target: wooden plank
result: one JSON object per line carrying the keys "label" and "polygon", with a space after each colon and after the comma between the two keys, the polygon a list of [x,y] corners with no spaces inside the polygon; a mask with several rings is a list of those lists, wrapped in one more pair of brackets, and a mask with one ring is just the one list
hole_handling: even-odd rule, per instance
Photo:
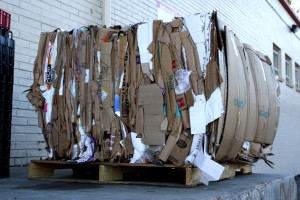
{"label": "wooden plank", "polygon": [[236,168],[235,164],[224,164],[226,165],[222,165],[225,167],[223,172],[220,178],[220,180],[226,179],[229,178],[233,178],[235,176],[235,172]]}
{"label": "wooden plank", "polygon": [[102,182],[108,182],[112,181],[123,180],[123,172],[121,168],[120,167],[110,166],[100,165],[99,168],[99,181]]}
{"label": "wooden plank", "polygon": [[200,183],[200,176],[201,172],[198,168],[194,168],[190,167],[192,168],[186,168],[185,174],[186,178],[185,185],[189,187],[193,187],[199,185]]}
{"label": "wooden plank", "polygon": [[54,168],[50,166],[38,164],[36,163],[30,163],[29,168],[28,174],[28,178],[41,177],[52,176],[54,173]]}
{"label": "wooden plank", "polygon": [[221,176],[220,180],[227,179],[227,178],[231,178],[235,177],[236,173],[236,171],[238,171],[242,174],[248,174],[252,173],[252,166],[244,164],[230,163],[228,164],[224,164],[223,166],[225,167],[224,171]]}
{"label": "wooden plank", "polygon": [[252,172],[252,166],[248,165],[240,165],[239,169],[240,167],[240,173],[243,174],[251,174]]}

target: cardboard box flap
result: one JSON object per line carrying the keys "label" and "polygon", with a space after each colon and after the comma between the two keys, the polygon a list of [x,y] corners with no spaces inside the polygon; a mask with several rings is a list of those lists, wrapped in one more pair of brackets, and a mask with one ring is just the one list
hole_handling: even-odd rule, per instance
{"label": "cardboard box flap", "polygon": [[143,123],[144,121],[143,130],[143,141],[148,145],[164,145],[165,143],[165,135],[161,129],[161,124],[164,119],[163,110],[163,96],[162,96],[160,87],[156,84],[151,84],[147,85],[142,85],[140,86],[137,94],[138,94],[138,105],[143,107],[144,118]]}

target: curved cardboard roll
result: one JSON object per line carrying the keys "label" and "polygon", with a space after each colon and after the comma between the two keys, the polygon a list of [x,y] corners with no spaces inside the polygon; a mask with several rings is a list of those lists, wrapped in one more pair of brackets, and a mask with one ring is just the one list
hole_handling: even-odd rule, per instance
{"label": "curved cardboard roll", "polygon": [[250,45],[244,44],[245,51],[247,54],[250,60],[250,65],[254,79],[255,86],[257,94],[258,114],[258,124],[256,134],[253,142],[262,143],[267,133],[268,124],[271,106],[270,108],[270,100],[268,88],[268,83],[267,76],[265,72],[264,67],[259,57],[257,56],[255,51]]}
{"label": "curved cardboard roll", "polygon": [[274,140],[277,128],[278,122],[277,117],[278,119],[278,113],[279,109],[277,105],[277,98],[276,83],[272,69],[271,63],[268,60],[262,53],[257,51],[256,53],[260,60],[263,66],[264,71],[266,76],[268,93],[269,102],[268,113],[268,118],[266,134],[262,137],[262,139],[261,143],[266,144],[272,144]]}
{"label": "curved cardboard roll", "polygon": [[243,143],[246,128],[247,116],[248,112],[247,111],[247,95],[248,91],[242,59],[238,50],[238,47],[235,41],[235,37],[232,31],[225,27],[226,41],[227,62],[228,78],[228,90],[227,109],[226,120],[224,128],[223,136],[221,140],[219,149],[217,151],[215,160],[219,162],[223,162],[231,160],[235,158]]}
{"label": "curved cardboard roll", "polygon": [[256,133],[258,121],[258,115],[257,98],[257,94],[254,82],[254,79],[250,65],[250,61],[248,56],[245,52],[243,45],[239,40],[237,36],[235,36],[235,40],[243,62],[244,69],[247,87],[248,89],[247,97],[248,101],[247,100],[248,107],[247,105],[248,111],[248,116],[244,139],[245,141],[249,141],[251,142],[254,140]]}

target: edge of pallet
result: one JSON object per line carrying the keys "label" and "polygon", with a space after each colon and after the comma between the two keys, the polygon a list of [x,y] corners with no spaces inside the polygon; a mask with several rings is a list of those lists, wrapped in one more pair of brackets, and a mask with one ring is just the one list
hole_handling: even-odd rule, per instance
{"label": "edge of pallet", "polygon": [[189,165],[178,166],[171,164],[158,165],[143,163],[119,163],[101,162],[97,162],[81,163],[77,163],[64,161],[54,160],[31,160],[31,163],[43,164],[56,165],[68,165],[72,166],[89,165],[97,165],[114,166],[118,166],[123,167],[121,166],[128,167],[155,167],[162,168],[160,167],[175,168],[189,168],[193,167],[192,165],[188,164]]}

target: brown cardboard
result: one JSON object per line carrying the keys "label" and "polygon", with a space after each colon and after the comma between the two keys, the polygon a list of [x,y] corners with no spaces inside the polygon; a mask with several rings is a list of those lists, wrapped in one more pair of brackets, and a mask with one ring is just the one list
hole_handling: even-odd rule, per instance
{"label": "brown cardboard", "polygon": [[190,127],[190,121],[189,112],[186,108],[185,110],[181,111],[181,119],[183,124],[183,128],[185,129],[189,129]]}
{"label": "brown cardboard", "polygon": [[205,84],[205,93],[206,99],[209,99],[210,96],[216,88],[220,86],[220,85],[223,81],[223,80],[220,74],[217,63],[215,60],[210,60],[207,65],[206,69],[207,69],[206,73]]}
{"label": "brown cardboard", "polygon": [[86,70],[86,64],[87,60],[86,56],[87,52],[86,53],[87,45],[87,37],[89,34],[88,30],[84,32],[81,32],[78,39],[78,44],[77,53],[78,59],[77,57],[78,63],[78,84],[79,88],[78,93],[78,99],[80,106],[80,119],[83,127],[85,127],[86,118],[85,113],[86,115],[86,106],[87,92],[86,94],[87,88],[87,84],[85,80]]}
{"label": "brown cardboard", "polygon": [[129,29],[128,34],[128,39],[129,59],[130,74],[129,91],[129,95],[130,93],[129,100],[130,105],[129,114],[129,119],[130,125],[133,129],[136,123],[135,122],[137,109],[135,100],[136,98],[136,93],[137,85],[140,79],[141,74],[140,59],[138,52],[137,41],[137,30],[136,26],[133,26]]}
{"label": "brown cardboard", "polygon": [[[161,71],[160,67],[159,60],[156,54],[158,53],[156,52],[160,50],[159,47],[158,41],[156,40],[158,33],[159,30],[163,22],[161,21],[163,20],[153,20],[153,42],[149,45],[148,49],[150,53],[154,56],[153,59],[153,69],[155,78],[158,82],[159,72]],[[162,86],[161,84],[160,86]]]}
{"label": "brown cardboard", "polygon": [[156,84],[150,84],[148,85],[142,85],[139,87],[138,94],[138,100],[137,105],[140,107],[138,108],[143,107],[143,121],[144,121],[142,137],[145,144],[150,145],[164,145],[165,143],[165,135],[161,130],[161,124],[164,118],[163,113],[162,106],[163,108],[163,97],[161,93],[161,91],[158,85]]}
{"label": "brown cardboard", "polygon": [[107,97],[103,100],[102,105],[103,103],[103,107],[112,107],[114,103],[113,102],[113,86],[111,74],[111,56],[110,58],[112,47],[112,42],[103,42],[101,45],[101,61],[102,79],[102,90],[107,93]]}
{"label": "brown cardboard", "polygon": [[250,155],[255,157],[260,155],[261,148],[261,144],[259,143],[252,142],[250,145],[250,152],[249,150]]}
{"label": "brown cardboard", "polygon": [[177,166],[182,166],[184,163],[184,161],[190,150],[192,142],[193,137],[194,136],[187,131],[185,129],[180,136],[180,137],[176,143],[170,154],[169,159],[171,162]]}
{"label": "brown cardboard", "polygon": [[63,59],[66,55],[64,49],[65,45],[66,35],[62,32],[57,32],[57,55],[61,55],[56,57],[55,64],[53,68],[57,75],[52,81],[53,86],[55,90],[53,98],[52,111],[51,122],[52,120],[51,127],[51,139],[56,158],[62,158],[66,157],[67,152],[70,147],[71,149],[71,142],[70,135],[67,130],[68,128],[66,122],[67,119],[65,111],[66,109],[65,92],[61,95],[59,92],[60,89],[65,90],[64,88],[61,88],[61,82],[65,75],[65,64]]}
{"label": "brown cardboard", "polygon": [[172,129],[173,127],[172,131],[168,137],[167,143],[166,144],[163,148],[159,154],[158,158],[163,161],[166,162],[169,157],[170,154],[172,150],[176,144],[179,138],[182,131],[182,124],[180,118],[176,117],[173,122]]}
{"label": "brown cardboard", "polygon": [[48,32],[49,33],[41,33],[39,43],[38,50],[34,66],[34,82],[38,83],[39,85],[43,85],[44,83],[44,69],[46,54],[47,49],[51,34],[53,34]]}
{"label": "brown cardboard", "polygon": [[125,149],[127,156],[128,160],[129,159],[133,157],[134,148],[132,144],[131,134],[129,133],[128,132],[127,136],[124,141],[125,143]]}
{"label": "brown cardboard", "polygon": [[235,36],[235,40],[238,47],[238,49],[242,58],[245,74],[248,91],[247,97],[248,99],[247,104],[248,102],[248,118],[247,122],[245,135],[244,140],[247,141],[254,141],[254,138],[256,133],[258,121],[258,115],[257,98],[256,87],[255,89],[254,78],[252,72],[248,55],[245,51],[242,44],[241,43],[237,37],[238,36]]}
{"label": "brown cardboard", "polygon": [[178,138],[172,135],[171,134],[168,138],[168,139],[165,146],[164,147],[161,151],[158,157],[161,160],[165,162],[167,161],[172,150],[172,149],[175,145],[178,140]]}
{"label": "brown cardboard", "polygon": [[[141,106],[138,106],[138,109],[136,115],[136,120],[135,133],[139,136],[137,137],[142,137],[142,135],[144,131],[144,108],[141,104]],[[139,102],[138,100],[137,98],[137,102]],[[138,94],[137,96],[139,96]]]}
{"label": "brown cardboard", "polygon": [[260,59],[263,66],[263,67],[267,82],[267,84],[269,103],[268,112],[269,110],[268,116],[268,120],[266,133],[263,138],[262,143],[267,144],[272,144],[274,140],[276,134],[278,121],[278,114],[277,97],[276,84],[270,61],[260,52],[256,52],[256,53]]}
{"label": "brown cardboard", "polygon": [[258,123],[255,137],[253,141],[258,143],[262,143],[266,134],[267,134],[267,129],[266,129],[268,121],[269,113],[269,97],[265,95],[269,93],[268,92],[267,80],[265,80],[264,74],[265,74],[263,66],[259,58],[256,54],[255,51],[250,45],[244,44],[244,49],[248,56],[250,61],[250,65],[252,72],[253,77],[255,81],[254,82],[255,87],[257,94],[258,116]]}
{"label": "brown cardboard", "polygon": [[174,28],[181,28],[183,25],[183,23],[181,19],[179,18],[177,19],[176,19],[170,22],[170,24],[173,29],[174,32]]}
{"label": "brown cardboard", "polygon": [[[215,152],[220,143],[221,137],[223,133],[223,129],[225,121],[225,117],[227,112],[226,104],[227,106],[227,89],[228,81],[226,63],[225,56],[224,52],[223,52],[219,50],[218,52],[218,56],[220,73],[224,80],[221,84],[220,86],[222,97],[223,104],[224,110],[225,111],[218,120],[218,126],[217,124],[218,129],[216,134],[215,143]],[[215,153],[214,151],[214,157],[215,155],[216,151]]]}
{"label": "brown cardboard", "polygon": [[247,89],[244,70],[242,61],[241,57],[238,52],[236,44],[234,40],[234,36],[233,32],[225,28],[226,32],[227,61],[228,77],[228,89],[227,114],[225,125],[224,127],[223,138],[217,151],[215,160],[219,162],[223,162],[234,159],[237,155],[238,151],[241,149],[243,142],[246,127],[247,115]]}
{"label": "brown cardboard", "polygon": [[187,62],[187,69],[193,72],[192,73],[190,76],[192,90],[197,96],[198,92],[198,78],[199,78],[196,67],[196,63],[194,49],[189,39],[190,36],[188,31],[182,31],[184,32],[180,32],[180,37],[182,41],[183,45],[185,49],[186,56]]}
{"label": "brown cardboard", "polygon": [[162,131],[166,134],[167,134],[168,128],[168,122],[167,118],[164,118],[163,122],[161,124],[161,131]]}
{"label": "brown cardboard", "polygon": [[210,34],[211,34],[210,46],[211,50],[210,55],[210,59],[206,67],[205,87],[205,95],[206,99],[209,99],[210,95],[214,92],[217,87],[219,87],[223,80],[220,74],[219,69],[217,62],[218,55],[217,42],[217,36],[215,24],[213,21],[211,24],[211,30]]}
{"label": "brown cardboard", "polygon": [[[172,125],[173,117],[175,116],[176,112],[176,107],[175,86],[175,80],[174,75],[172,69],[172,62],[171,53],[169,47],[170,42],[170,38],[164,26],[162,25],[161,25],[158,31],[156,40],[160,43],[158,43],[158,47],[160,50],[160,55],[156,55],[159,59],[158,58],[158,62],[161,67],[162,77],[164,82],[166,95],[165,101],[167,105],[167,114],[169,125],[169,126]],[[172,127],[169,128],[172,129]]]}
{"label": "brown cardboard", "polygon": [[170,49],[172,56],[172,69],[174,73],[177,69],[184,68],[182,60],[182,42],[180,37],[180,33],[178,32],[172,32],[170,35]]}

